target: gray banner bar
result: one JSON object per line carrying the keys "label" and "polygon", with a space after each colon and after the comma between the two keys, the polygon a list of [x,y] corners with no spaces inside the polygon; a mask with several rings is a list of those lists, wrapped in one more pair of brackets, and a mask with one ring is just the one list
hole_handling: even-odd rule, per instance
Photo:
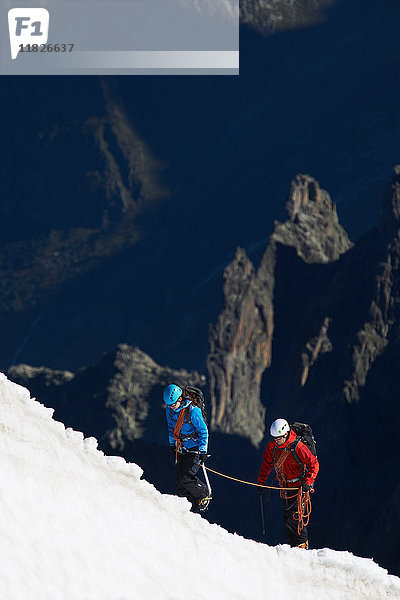
{"label": "gray banner bar", "polygon": [[239,0],[20,0],[3,0],[0,6],[0,73],[9,75],[80,74],[196,74],[239,74]]}

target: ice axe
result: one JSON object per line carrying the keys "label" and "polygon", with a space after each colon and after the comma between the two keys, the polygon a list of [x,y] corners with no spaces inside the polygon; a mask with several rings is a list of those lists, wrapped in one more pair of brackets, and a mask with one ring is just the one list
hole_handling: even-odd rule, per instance
{"label": "ice axe", "polygon": [[262,497],[262,489],[260,494],[259,492],[260,506],[261,517],[262,529],[262,534],[265,535],[265,528],[264,511]]}
{"label": "ice axe", "polygon": [[212,491],[211,486],[209,480],[204,462],[202,463],[202,467],[206,483],[208,490],[208,494],[211,499],[212,496]]}
{"label": "ice axe", "polygon": [[[261,517],[262,527],[262,533],[264,536],[266,532],[265,527],[264,510],[262,496],[262,489],[261,487],[259,492],[260,504]],[[270,499],[271,489],[270,490],[269,488],[267,497],[267,501],[266,503],[268,504]]]}

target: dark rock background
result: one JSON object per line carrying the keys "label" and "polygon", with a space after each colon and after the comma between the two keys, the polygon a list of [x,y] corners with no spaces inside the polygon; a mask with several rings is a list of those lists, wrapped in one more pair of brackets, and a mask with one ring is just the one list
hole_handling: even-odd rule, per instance
{"label": "dark rock background", "polygon": [[[399,179],[399,119],[400,7],[395,1],[349,0],[345,2],[260,2],[242,4],[241,77],[106,77],[2,78],[2,174],[0,186],[0,368],[55,410],[55,418],[98,438],[103,449],[139,463],[159,490],[174,493],[172,462],[167,450],[160,391],[169,382],[201,384],[208,392],[211,429],[210,467],[254,482],[261,460],[266,425],[278,416],[312,423],[317,438],[321,469],[314,501],[310,539],[313,547],[329,546],[372,557],[394,573],[399,573],[399,478],[394,464],[399,430],[398,387],[399,327],[398,323]],[[207,518],[248,537],[260,539],[259,504],[254,489],[213,477],[215,499]],[[267,543],[285,541],[277,497],[272,495],[267,511]]]}

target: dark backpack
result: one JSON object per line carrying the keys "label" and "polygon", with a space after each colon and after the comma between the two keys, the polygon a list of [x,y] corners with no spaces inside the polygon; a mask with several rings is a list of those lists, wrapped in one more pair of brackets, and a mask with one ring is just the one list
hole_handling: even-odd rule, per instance
{"label": "dark backpack", "polygon": [[[187,386],[184,391],[184,394],[189,395],[193,406],[197,406],[201,409],[203,418],[207,426],[207,413],[205,404],[205,400],[203,392],[198,388],[191,386]],[[190,422],[190,405],[186,410],[186,418],[187,422]]]}
{"label": "dark backpack", "polygon": [[295,442],[291,445],[296,449],[298,441],[302,441],[312,453],[315,456],[317,456],[316,447],[316,442],[310,425],[304,423],[296,422],[289,426],[295,432],[297,437]]}

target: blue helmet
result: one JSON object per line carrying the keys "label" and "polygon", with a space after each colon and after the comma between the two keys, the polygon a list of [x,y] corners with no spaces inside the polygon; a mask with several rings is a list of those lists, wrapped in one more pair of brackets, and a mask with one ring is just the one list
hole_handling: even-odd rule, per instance
{"label": "blue helmet", "polygon": [[164,389],[163,398],[166,405],[170,405],[175,404],[176,401],[180,398],[182,394],[182,390],[179,386],[172,384],[170,385],[169,385]]}

